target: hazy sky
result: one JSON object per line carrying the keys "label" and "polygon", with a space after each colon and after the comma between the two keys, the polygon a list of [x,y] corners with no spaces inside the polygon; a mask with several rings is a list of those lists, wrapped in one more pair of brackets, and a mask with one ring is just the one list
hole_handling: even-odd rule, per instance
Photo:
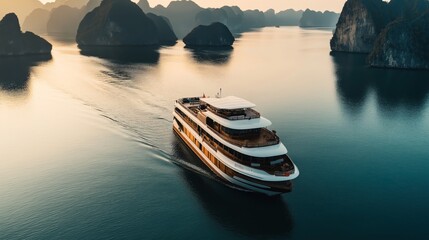
{"label": "hazy sky", "polygon": [[[243,9],[256,9],[266,10],[272,8],[278,11],[288,9],[288,8],[301,9],[311,8],[311,9],[323,11],[324,10],[330,10],[340,12],[346,0],[193,0],[198,4],[203,7],[220,7],[226,5],[237,5]],[[152,7],[158,4],[162,4],[166,7],[171,0],[149,0],[149,2]],[[51,2],[54,0],[39,0],[42,2]],[[134,2],[138,2],[138,0],[133,0]]]}

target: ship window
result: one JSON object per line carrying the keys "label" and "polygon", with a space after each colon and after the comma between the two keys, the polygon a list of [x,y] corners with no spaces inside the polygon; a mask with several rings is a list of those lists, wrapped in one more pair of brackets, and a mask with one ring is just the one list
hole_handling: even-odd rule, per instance
{"label": "ship window", "polygon": [[285,160],[282,159],[277,159],[279,160],[272,161],[271,160],[270,165],[273,165],[271,166],[276,165],[281,163]]}
{"label": "ship window", "polygon": [[259,167],[262,165],[259,163],[251,163],[251,166],[254,167]]}
{"label": "ship window", "polygon": [[222,132],[231,136],[235,136],[238,137],[242,136],[243,137],[247,136],[251,136],[260,134],[261,130],[261,128],[253,129],[240,130],[232,129],[222,126],[221,129]]}

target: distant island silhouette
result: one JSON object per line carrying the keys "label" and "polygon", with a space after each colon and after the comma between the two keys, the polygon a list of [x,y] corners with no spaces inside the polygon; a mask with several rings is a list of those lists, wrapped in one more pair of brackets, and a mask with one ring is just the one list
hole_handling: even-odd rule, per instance
{"label": "distant island silhouette", "polygon": [[8,13],[0,22],[0,56],[15,56],[45,54],[50,54],[52,49],[52,45],[47,41],[31,32],[22,32],[19,21],[17,15],[13,13]]}
{"label": "distant island silhouette", "polygon": [[323,12],[319,12],[308,9],[302,14],[301,20],[300,18],[299,26],[305,28],[310,27],[330,27],[335,26],[338,21],[340,15],[334,12],[327,11]]}
{"label": "distant island silhouette", "polygon": [[220,47],[227,48],[232,46],[235,40],[232,34],[229,30],[227,26],[219,22],[216,22],[209,25],[201,25],[193,29],[183,40],[187,47]]}
{"label": "distant island silhouette", "polygon": [[[167,17],[172,23],[173,29],[179,38],[186,36],[191,30],[199,25],[208,25],[215,22],[220,22],[224,24],[235,34],[247,31],[256,28],[260,28],[270,26],[300,26],[300,21],[303,16],[304,11],[301,10],[297,11],[290,9],[276,13],[273,9],[263,12],[259,10],[243,10],[236,6],[225,6],[221,8],[210,8],[204,9],[192,1],[173,1],[166,7],[159,5],[152,8],[147,0],[140,0],[138,4],[145,13],[150,12]],[[319,16],[314,16],[310,14],[307,18],[305,27],[335,27],[336,21],[325,20],[321,21]],[[329,19],[329,15],[333,12],[327,12],[330,14],[323,13],[322,19],[326,18]],[[338,20],[339,14],[336,14]],[[313,21],[313,17],[316,17]]]}
{"label": "distant island silhouette", "polygon": [[34,9],[25,19],[23,27],[26,30],[35,32],[39,34],[46,34],[55,35],[60,34],[75,37],[76,35],[79,24],[85,15],[101,4],[102,0],[59,0],[47,4],[41,8]]}
{"label": "distant island silhouette", "polygon": [[[226,25],[233,34],[237,34],[248,31],[252,29],[270,26],[290,26],[313,27],[335,27],[335,22],[330,21],[327,12],[322,13],[311,11],[313,13],[303,17],[304,10],[297,10],[289,9],[277,12],[271,9],[264,12],[260,10],[243,10],[236,6],[226,6],[219,8],[204,8],[192,1],[172,1],[166,6],[159,5],[151,7],[147,0],[140,0],[137,4],[143,10],[145,14],[151,13],[168,19],[173,30],[176,36],[181,39],[189,33],[194,28],[200,25],[209,25],[215,22],[220,22]],[[48,34],[52,35],[59,34],[75,36],[80,22],[88,12],[99,6],[102,0],[57,0],[53,2],[42,4],[37,0],[15,0],[11,1],[0,1],[0,14],[4,15],[9,12],[15,12],[23,22],[23,29],[29,31],[39,34]]]}
{"label": "distant island silhouette", "polygon": [[152,14],[150,18],[133,2],[129,0],[104,0],[101,4],[85,16],[79,25],[76,38],[77,43],[81,46],[153,46],[163,44],[164,42],[171,43],[176,41],[177,39],[169,25],[169,20]]}

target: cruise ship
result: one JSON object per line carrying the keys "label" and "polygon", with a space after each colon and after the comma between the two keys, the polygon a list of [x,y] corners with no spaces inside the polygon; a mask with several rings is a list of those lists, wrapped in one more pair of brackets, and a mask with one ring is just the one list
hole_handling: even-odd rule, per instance
{"label": "cruise ship", "polygon": [[188,146],[216,175],[224,180],[247,190],[268,195],[276,195],[292,191],[292,180],[298,177],[299,171],[288,155],[288,151],[275,132],[268,129],[271,122],[254,109],[256,105],[242,98],[230,96],[228,97],[189,97],[176,100],[175,104],[173,128],[176,133]]}

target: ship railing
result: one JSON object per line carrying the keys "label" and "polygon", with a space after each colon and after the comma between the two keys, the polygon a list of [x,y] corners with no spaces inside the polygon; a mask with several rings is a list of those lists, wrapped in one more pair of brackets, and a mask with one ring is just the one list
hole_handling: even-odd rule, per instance
{"label": "ship railing", "polygon": [[271,136],[272,134],[274,138],[271,140],[266,140],[265,139],[263,143],[258,142],[254,142],[247,140],[239,140],[231,138],[219,132],[213,128],[209,126],[206,126],[211,130],[217,135],[226,141],[230,143],[239,147],[254,148],[271,146],[276,145],[280,143],[280,140],[278,136],[272,132],[267,129],[262,129],[261,131],[268,131]]}
{"label": "ship railing", "polygon": [[245,110],[245,114],[239,115],[228,115],[224,113],[220,112],[216,109],[212,108],[209,108],[211,111],[212,112],[222,118],[235,121],[236,120],[247,120],[256,119],[261,117],[260,113],[253,109],[247,109]]}
{"label": "ship railing", "polygon": [[[193,111],[187,106],[186,106],[181,102],[179,101],[178,103],[189,112],[195,116],[197,116],[197,114]],[[199,104],[195,104],[193,105],[197,105]]]}
{"label": "ship railing", "polygon": [[206,142],[213,150],[217,151],[218,149],[217,144],[213,141],[208,138],[209,137],[204,136],[203,138],[203,142]]}
{"label": "ship railing", "polygon": [[194,124],[194,122],[190,120],[189,116],[188,116],[177,111],[174,111],[178,114],[182,117],[182,118],[193,130],[198,131],[198,127],[197,126],[195,122]]}

